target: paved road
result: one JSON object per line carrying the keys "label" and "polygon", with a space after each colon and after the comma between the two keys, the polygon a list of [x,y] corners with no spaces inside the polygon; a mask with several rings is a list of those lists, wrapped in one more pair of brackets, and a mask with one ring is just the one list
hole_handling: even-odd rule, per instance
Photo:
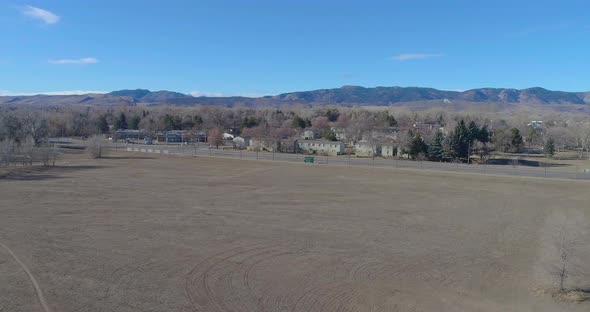
{"label": "paved road", "polygon": [[[315,164],[326,165],[361,166],[375,167],[406,168],[441,171],[462,172],[502,175],[555,178],[572,179],[583,179],[590,180],[590,172],[586,172],[581,168],[570,167],[569,169],[549,167],[505,166],[497,165],[487,165],[448,163],[441,163],[426,161],[417,161],[380,158],[359,158],[347,156],[314,156]],[[198,156],[225,157],[233,158],[283,161],[302,162],[307,155],[297,154],[224,150],[209,149],[207,144],[197,146],[187,145],[169,145],[113,144],[110,148],[140,152]]]}

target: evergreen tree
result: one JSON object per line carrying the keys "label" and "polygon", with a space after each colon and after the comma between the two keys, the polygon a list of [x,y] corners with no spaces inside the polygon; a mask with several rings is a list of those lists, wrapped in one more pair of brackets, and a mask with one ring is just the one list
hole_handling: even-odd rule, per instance
{"label": "evergreen tree", "polygon": [[129,120],[129,129],[139,130],[139,124],[141,120],[141,117],[136,115]]}
{"label": "evergreen tree", "polygon": [[553,158],[553,157],[555,153],[555,147],[554,140],[551,138],[549,138],[546,142],[544,146],[544,152],[546,156],[546,157]]}
{"label": "evergreen tree", "polygon": [[510,137],[510,141],[509,145],[510,145],[509,151],[513,153],[519,153],[523,151],[524,147],[524,142],[519,130],[516,128],[512,128],[511,130]]}
{"label": "evergreen tree", "polygon": [[292,122],[292,128],[300,128],[302,129],[306,127],[307,125],[305,120],[298,116],[295,116]]}
{"label": "evergreen tree", "polygon": [[337,138],[335,133],[330,129],[325,129],[322,134],[322,137],[327,140],[332,141],[337,141]]}
{"label": "evergreen tree", "polygon": [[414,134],[411,132],[409,132],[410,139],[408,147],[408,154],[414,159],[415,159],[422,155],[423,156],[427,154],[428,152],[428,146],[424,141],[422,137],[419,133]]}
{"label": "evergreen tree", "polygon": [[435,134],[435,135],[434,139],[432,143],[428,148],[428,155],[429,159],[436,161],[441,161],[445,159],[446,155],[444,147],[444,142],[445,138],[443,133],[439,131]]}
{"label": "evergreen tree", "polygon": [[250,128],[254,127],[258,125],[258,122],[255,117],[245,117],[242,121],[240,127],[241,128]]}
{"label": "evergreen tree", "polygon": [[96,124],[98,132],[101,134],[105,134],[109,132],[109,128],[108,123],[106,117],[106,115],[102,115],[100,116],[99,116]]}
{"label": "evergreen tree", "polygon": [[487,128],[487,126],[482,126],[479,130],[479,132],[477,136],[477,140],[482,143],[486,143],[490,142],[490,132]]}
{"label": "evergreen tree", "polygon": [[119,117],[115,119],[114,126],[114,127],[116,130],[123,129],[123,130],[128,129],[128,126],[126,117],[124,113],[122,111]]}
{"label": "evergreen tree", "polygon": [[190,130],[194,128],[196,123],[195,122],[194,118],[189,115],[185,115],[182,119],[181,124],[181,126],[180,124],[182,130]]}
{"label": "evergreen tree", "polygon": [[470,143],[469,138],[469,131],[465,124],[462,119],[451,134],[449,140],[449,152],[451,157],[455,159],[467,159],[469,152],[469,147]]}
{"label": "evergreen tree", "polygon": [[389,127],[395,127],[399,124],[398,123],[394,116],[388,114],[386,118],[387,118],[387,122]]}
{"label": "evergreen tree", "polygon": [[178,116],[174,116],[167,114],[164,117],[164,123],[165,129],[166,131],[173,130],[181,130],[182,126],[182,121],[180,117]]}
{"label": "evergreen tree", "polygon": [[475,122],[476,121],[471,121],[469,124],[467,132],[468,134],[467,133],[469,143],[473,143],[474,141],[474,140],[478,139],[479,133],[480,133],[480,129]]}
{"label": "evergreen tree", "polygon": [[335,109],[328,109],[325,116],[327,117],[330,122],[336,122],[340,114],[338,110],[338,109],[333,108]]}
{"label": "evergreen tree", "polygon": [[194,115],[194,125],[196,128],[200,128],[202,126],[203,122],[203,121],[202,117],[198,115]]}

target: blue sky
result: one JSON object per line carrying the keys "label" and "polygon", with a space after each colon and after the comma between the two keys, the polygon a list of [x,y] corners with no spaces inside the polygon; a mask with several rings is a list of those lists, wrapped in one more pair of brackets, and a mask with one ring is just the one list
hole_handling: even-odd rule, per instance
{"label": "blue sky", "polygon": [[222,95],[259,95],[353,85],[372,86],[422,86],[453,90],[462,90],[481,87],[502,87],[523,88],[537,86],[564,91],[590,91],[590,5],[585,1],[477,1],[303,1],[196,1],[108,0],[94,1],[62,0],[18,2],[3,0],[0,4],[0,94],[10,94],[83,90],[106,91],[128,88],[166,89],[186,93]]}

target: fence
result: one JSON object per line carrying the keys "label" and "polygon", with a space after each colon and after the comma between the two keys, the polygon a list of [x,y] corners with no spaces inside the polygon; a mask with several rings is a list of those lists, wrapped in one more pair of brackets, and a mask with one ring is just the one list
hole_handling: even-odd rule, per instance
{"label": "fence", "polygon": [[[395,158],[359,158],[348,155],[341,156],[314,156],[313,164],[308,160],[309,165],[331,165],[385,168],[397,168],[418,169],[438,171],[477,173],[485,174],[553,178],[590,180],[590,168],[585,168],[578,166],[572,166],[564,168],[546,166],[542,167],[534,167],[518,165],[494,165],[472,164],[403,160]],[[126,147],[125,151],[159,154],[218,157],[242,159],[299,162],[303,163],[309,155],[266,152],[259,152],[239,150],[219,150],[187,145],[178,145],[174,146],[150,147]]]}

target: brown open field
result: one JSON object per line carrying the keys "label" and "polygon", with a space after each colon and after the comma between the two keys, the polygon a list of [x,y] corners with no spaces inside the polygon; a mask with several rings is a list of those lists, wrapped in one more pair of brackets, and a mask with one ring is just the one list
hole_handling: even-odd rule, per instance
{"label": "brown open field", "polygon": [[[328,166],[201,157],[196,158],[166,157],[128,153],[97,160],[69,155],[59,167],[0,178],[0,311],[303,311],[590,311],[590,303],[558,303],[548,296],[538,294],[537,266],[547,219],[556,214],[573,214],[590,222],[590,182],[490,176],[376,168]],[[35,280],[47,306],[43,308],[31,280]]]}

